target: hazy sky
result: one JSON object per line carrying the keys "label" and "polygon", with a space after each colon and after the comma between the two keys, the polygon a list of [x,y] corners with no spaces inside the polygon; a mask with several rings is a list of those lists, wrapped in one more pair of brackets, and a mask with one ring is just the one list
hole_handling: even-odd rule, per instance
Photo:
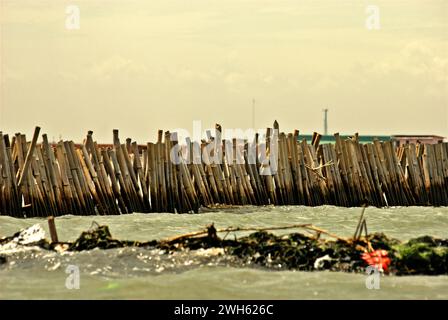
{"label": "hazy sky", "polygon": [[[129,136],[142,143],[156,140],[156,129],[191,128],[193,120],[201,120],[204,128],[218,122],[227,128],[247,128],[252,126],[252,99],[255,98],[255,127],[261,128],[271,125],[274,118],[279,121],[282,130],[299,129],[302,133],[323,132],[322,108],[329,108],[329,132],[372,134],[439,134],[448,137],[448,1],[418,0],[387,1],[299,0],[131,0],[121,1],[98,0],[59,1],[39,0],[1,0],[1,71],[0,130],[12,134],[19,131],[30,135],[36,124],[51,137],[81,140],[91,128],[98,141],[112,142],[112,128],[120,128],[122,138]],[[66,7],[73,4],[80,8],[80,29],[66,29]],[[380,16],[380,30],[368,30],[366,20],[372,12],[365,12],[368,5],[378,5]]]}

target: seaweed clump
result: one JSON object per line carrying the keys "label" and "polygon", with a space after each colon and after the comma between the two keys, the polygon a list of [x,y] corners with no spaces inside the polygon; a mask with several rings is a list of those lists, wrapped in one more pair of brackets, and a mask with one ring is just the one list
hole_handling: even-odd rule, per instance
{"label": "seaweed clump", "polygon": [[[97,225],[89,230],[82,233],[77,240],[71,243],[55,243],[43,238],[43,231],[40,226],[34,226],[20,232],[9,238],[0,239],[0,253],[2,253],[2,248],[10,251],[18,246],[36,246],[46,250],[69,251],[83,251],[95,249],[108,249],[128,247],[159,248],[169,254],[178,251],[192,251],[200,249],[222,248],[226,254],[236,257],[245,265],[253,265],[273,269],[289,269],[305,271],[322,270],[354,272],[364,272],[368,265],[384,266],[383,271],[398,275],[435,275],[448,274],[448,240],[440,239],[428,236],[412,239],[404,243],[396,239],[390,238],[382,233],[369,234],[364,237],[358,237],[351,239],[341,238],[311,225],[300,225],[262,229],[252,228],[230,228],[218,230],[212,225],[201,231],[182,235],[169,239],[159,241],[155,240],[146,242],[130,241],[124,241],[113,238],[108,227]],[[283,235],[277,235],[266,231],[274,229],[287,229],[294,227],[316,232],[313,236],[300,233],[291,233]],[[239,238],[229,239],[219,237],[218,233],[238,231],[255,231],[247,236]],[[383,261],[379,263],[375,262],[378,257],[378,253],[385,254]],[[6,258],[0,255],[0,264],[6,263]],[[332,240],[321,238],[322,233],[328,235]]]}
{"label": "seaweed clump", "polygon": [[374,251],[385,251],[390,262],[389,268],[382,271],[398,275],[435,275],[448,274],[448,241],[428,236],[412,239],[404,243],[396,239],[388,237],[383,233],[374,233],[355,240],[339,238],[335,240],[329,240],[321,239],[319,235],[311,237],[301,233],[293,233],[279,236],[264,230],[257,231],[245,237],[233,240],[223,240],[216,235],[216,231],[213,226],[214,233],[208,230],[207,235],[198,236],[194,234],[178,237],[170,241],[159,242],[157,246],[169,252],[180,250],[196,250],[202,248],[221,247],[228,254],[238,257],[247,265],[255,265],[272,269],[291,269],[303,271],[325,270],[351,272],[364,272],[369,263],[363,258],[363,254]]}
{"label": "seaweed clump", "polygon": [[271,233],[264,231],[258,231],[246,237],[241,238],[235,246],[227,248],[227,252],[243,259],[248,264],[255,264],[270,268],[280,269],[282,268],[306,271],[318,270],[359,271],[359,268],[364,265],[359,252],[354,245],[348,245],[343,241],[324,241],[314,237],[310,237],[300,233],[294,233],[282,236],[277,236]]}
{"label": "seaweed clump", "polygon": [[103,226],[97,225],[96,228],[91,228],[90,230],[82,232],[82,233],[75,242],[71,243],[68,248],[68,251],[80,251],[91,250],[96,248],[103,249],[108,249],[128,247],[144,247],[154,245],[158,242],[156,241],[145,242],[131,241],[124,241],[118,240],[113,238],[111,234],[108,226],[104,225]]}

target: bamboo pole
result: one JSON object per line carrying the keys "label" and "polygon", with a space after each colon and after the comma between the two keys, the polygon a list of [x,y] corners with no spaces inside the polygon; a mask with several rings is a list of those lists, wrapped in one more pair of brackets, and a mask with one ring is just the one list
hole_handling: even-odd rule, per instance
{"label": "bamboo pole", "polygon": [[23,167],[21,169],[19,174],[18,187],[21,187],[25,176],[27,175],[28,169],[31,162],[31,158],[34,153],[34,149],[35,149],[40,130],[41,128],[37,126],[35,129],[32,140],[30,148],[28,150]]}

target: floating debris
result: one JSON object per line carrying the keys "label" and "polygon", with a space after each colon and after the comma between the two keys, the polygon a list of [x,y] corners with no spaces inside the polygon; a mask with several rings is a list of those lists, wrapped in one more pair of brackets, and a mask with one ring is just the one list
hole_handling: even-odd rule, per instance
{"label": "floating debris", "polygon": [[35,247],[39,247],[43,248],[50,245],[45,238],[45,231],[38,223],[28,228],[22,230],[9,237],[4,238],[0,239],[0,253],[5,254],[16,252],[20,250],[31,250]]}
{"label": "floating debris", "polygon": [[[363,273],[368,265],[378,266],[381,272],[397,275],[435,275],[448,274],[448,239],[440,239],[429,236],[420,237],[404,242],[388,237],[382,233],[376,233],[354,239],[342,238],[309,224],[264,228],[236,228],[216,229],[213,224],[203,230],[159,241],[155,240],[143,242],[113,239],[108,226],[97,225],[82,233],[77,240],[71,243],[65,242],[53,243],[42,237],[42,229],[37,225],[21,231],[11,237],[0,239],[0,264],[6,263],[6,255],[22,248],[34,247],[55,251],[83,251],[95,249],[106,249],[132,247],[161,250],[165,254],[172,254],[178,251],[193,251],[201,255],[208,253],[215,255],[228,255],[237,258],[245,265],[258,266],[274,270],[283,269],[307,271],[325,270]],[[247,236],[232,239],[220,238],[217,233],[230,233],[240,231],[255,231]],[[272,230],[299,229],[315,232],[312,236],[296,232],[282,235],[277,235],[267,231]]]}

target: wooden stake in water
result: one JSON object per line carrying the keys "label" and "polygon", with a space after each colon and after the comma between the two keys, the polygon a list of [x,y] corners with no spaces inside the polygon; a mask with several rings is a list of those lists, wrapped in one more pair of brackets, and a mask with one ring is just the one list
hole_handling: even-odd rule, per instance
{"label": "wooden stake in water", "polygon": [[[364,202],[360,218],[354,234],[353,238],[356,242],[360,236],[362,232],[363,227],[363,223],[365,222],[364,218],[364,214],[368,204]],[[366,225],[365,228],[367,229]]]}
{"label": "wooden stake in water", "polygon": [[48,219],[48,223],[51,237],[51,241],[55,243],[59,242],[58,239],[56,227],[54,218],[53,216],[49,216]]}

